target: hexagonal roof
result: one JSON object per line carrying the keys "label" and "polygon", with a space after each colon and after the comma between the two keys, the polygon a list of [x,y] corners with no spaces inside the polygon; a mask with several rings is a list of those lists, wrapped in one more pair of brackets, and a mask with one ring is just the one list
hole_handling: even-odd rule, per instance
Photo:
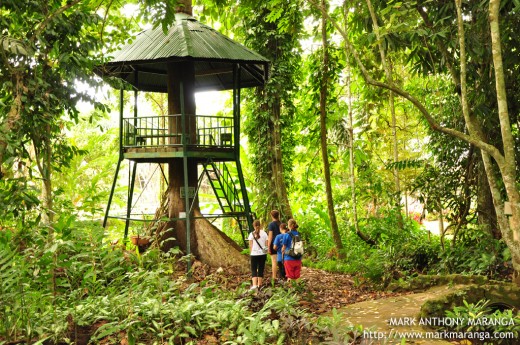
{"label": "hexagonal roof", "polygon": [[212,90],[224,90],[233,88],[233,68],[237,63],[242,67],[240,77],[240,87],[246,87],[259,86],[264,84],[268,76],[268,60],[259,54],[221,34],[215,30],[199,22],[189,15],[182,13],[177,13],[175,22],[166,33],[159,27],[141,32],[134,41],[115,53],[113,60],[104,65],[96,67],[95,72],[104,77],[116,77],[125,81],[142,91],[167,92],[167,62],[193,60],[195,67],[195,85],[196,91]]}

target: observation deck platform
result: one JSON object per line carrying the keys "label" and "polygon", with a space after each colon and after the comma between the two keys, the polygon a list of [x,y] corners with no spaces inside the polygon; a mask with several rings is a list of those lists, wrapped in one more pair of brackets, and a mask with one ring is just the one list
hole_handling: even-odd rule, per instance
{"label": "observation deck platform", "polygon": [[177,115],[136,117],[127,117],[122,119],[121,148],[124,159],[140,162],[154,162],[158,163],[171,161],[170,159],[187,157],[193,159],[203,161],[210,159],[214,161],[235,161],[238,148],[235,144],[235,129],[233,117],[200,115]]}

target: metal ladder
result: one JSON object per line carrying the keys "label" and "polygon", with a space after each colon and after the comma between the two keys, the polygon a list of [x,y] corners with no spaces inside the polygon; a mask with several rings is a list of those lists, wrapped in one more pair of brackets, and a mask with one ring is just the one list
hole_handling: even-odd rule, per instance
{"label": "metal ladder", "polygon": [[237,183],[225,162],[216,162],[209,160],[202,164],[205,173],[211,185],[223,214],[235,218],[239,227],[244,244],[247,248],[247,238],[252,227],[253,214],[248,215],[245,207],[244,207],[242,191],[237,187]]}

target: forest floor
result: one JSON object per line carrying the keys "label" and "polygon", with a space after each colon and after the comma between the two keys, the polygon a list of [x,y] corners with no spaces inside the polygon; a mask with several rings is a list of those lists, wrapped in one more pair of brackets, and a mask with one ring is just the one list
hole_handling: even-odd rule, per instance
{"label": "forest floor", "polygon": [[[296,289],[300,296],[300,306],[313,314],[320,315],[345,306],[362,301],[379,299],[387,297],[402,295],[404,293],[398,293],[379,291],[354,279],[350,275],[331,273],[323,270],[310,268],[306,267],[302,267],[301,278],[299,285]],[[228,290],[235,290],[242,284],[251,282],[250,274],[243,274],[236,272],[225,270],[219,273],[196,261],[193,267],[193,278],[195,281],[212,280]],[[264,276],[265,280],[263,285],[265,289],[270,286],[271,269],[267,262]],[[279,282],[275,286],[282,286]]]}
{"label": "forest floor", "polygon": [[[469,344],[463,340],[453,340],[435,339],[421,340],[420,337],[424,337],[426,332],[434,333],[430,330],[417,325],[401,325],[393,326],[388,323],[391,318],[403,320],[417,320],[417,316],[423,303],[429,299],[454,290],[454,286],[439,286],[420,293],[406,292],[397,293],[381,291],[362,283],[348,275],[332,273],[322,270],[303,267],[299,286],[295,290],[300,296],[299,305],[314,315],[332,316],[335,308],[345,326],[354,325],[361,325],[366,332],[372,332],[363,335],[362,344],[401,344],[401,340],[389,338],[398,336],[408,332],[407,344],[433,344],[437,345],[450,344]],[[193,270],[193,279],[196,281],[205,279],[212,280],[228,290],[235,290],[242,284],[250,282],[250,275],[227,271],[216,272],[197,262]],[[270,267],[266,267],[265,277],[271,277]],[[263,288],[267,288],[269,279],[267,278]],[[384,336],[383,340],[375,338]]]}

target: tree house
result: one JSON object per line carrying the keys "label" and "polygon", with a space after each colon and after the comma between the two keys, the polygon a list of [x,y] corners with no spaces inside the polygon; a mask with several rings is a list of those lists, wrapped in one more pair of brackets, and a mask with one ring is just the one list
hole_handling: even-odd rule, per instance
{"label": "tree house", "polygon": [[[169,199],[168,221],[178,228],[175,235],[185,244],[188,255],[193,242],[191,233],[197,224],[194,219],[204,217],[231,217],[237,219],[245,245],[246,236],[252,227],[252,216],[240,161],[240,89],[264,85],[268,77],[268,60],[184,13],[177,13],[175,21],[166,33],[159,27],[141,32],[133,42],[116,52],[112,60],[96,69],[97,73],[120,89],[120,155],[104,220],[106,226],[116,182],[122,161],[126,159],[132,162],[133,168],[130,177],[125,230],[125,241],[128,234],[137,163],[168,163],[168,173],[163,174],[168,183]],[[137,99],[138,92],[159,92],[168,94],[168,116],[137,113],[137,101],[132,114],[125,114],[123,107],[124,90],[130,87]],[[194,93],[208,90],[232,90],[233,116],[221,116],[196,114]],[[220,207],[219,214],[204,215],[198,213],[198,193],[203,176],[207,176]]]}

